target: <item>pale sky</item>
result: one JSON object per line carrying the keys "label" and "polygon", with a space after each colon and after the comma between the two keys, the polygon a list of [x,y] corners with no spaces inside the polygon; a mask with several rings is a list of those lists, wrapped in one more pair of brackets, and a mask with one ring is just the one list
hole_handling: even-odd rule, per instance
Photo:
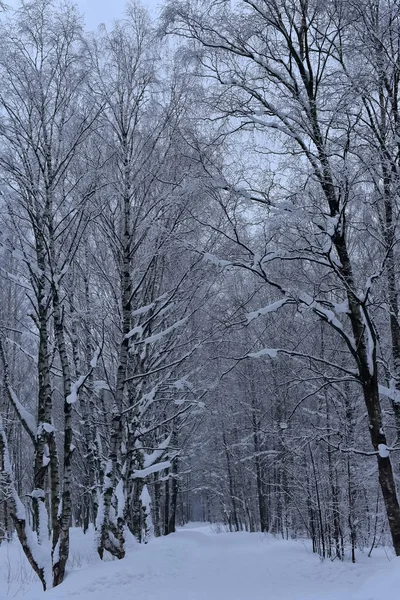
{"label": "pale sky", "polygon": [[[75,0],[76,4],[84,15],[87,29],[91,30],[96,29],[101,22],[109,25],[116,19],[124,16],[124,9],[128,0]],[[159,9],[162,4],[162,0],[142,0],[142,5],[146,7],[154,18],[158,15]],[[9,6],[14,7],[18,5],[18,0],[5,0]]]}
{"label": "pale sky", "polygon": [[[113,20],[122,17],[124,13],[124,9],[127,3],[127,0],[77,0],[77,4],[82,12],[84,12],[86,24],[88,29],[94,29],[101,23],[111,24]],[[151,12],[152,16],[157,16],[159,8],[161,4],[161,0],[142,0],[142,4]]]}

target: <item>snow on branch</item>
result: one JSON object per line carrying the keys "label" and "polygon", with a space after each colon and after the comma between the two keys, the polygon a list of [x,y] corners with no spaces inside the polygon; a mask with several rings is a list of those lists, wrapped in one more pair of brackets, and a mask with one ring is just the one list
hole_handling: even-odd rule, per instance
{"label": "snow on branch", "polygon": [[141,337],[143,333],[143,329],[142,326],[138,325],[139,326],[136,326],[132,329],[125,335],[125,339],[129,339],[135,335],[137,335],[140,337]]}
{"label": "snow on branch", "polygon": [[96,368],[97,364],[101,351],[100,347],[98,347],[95,351],[93,356],[90,362],[90,365],[92,369]]}
{"label": "snow on branch", "polygon": [[132,310],[131,315],[132,317],[139,316],[146,314],[157,306],[158,303],[162,302],[168,298],[168,292],[164,292],[151,303],[147,305],[140,307],[136,309]]}
{"label": "snow on branch", "polygon": [[34,416],[27,410],[25,408],[19,400],[16,394],[13,389],[9,386],[9,394],[12,399],[12,403],[21,421],[24,425],[24,427],[29,429],[29,435],[32,437],[35,437],[36,423]]}
{"label": "snow on branch", "polygon": [[89,371],[85,374],[80,376],[77,381],[72,384],[70,394],[66,398],[66,402],[69,404],[74,404],[77,400],[81,389],[96,367],[98,359],[101,353],[101,348],[98,347],[95,351],[93,356],[90,362],[90,367]]}
{"label": "snow on branch", "polygon": [[314,299],[306,293],[302,293],[298,296],[300,301],[311,309],[317,314],[337,329],[343,331],[343,325],[338,319],[335,313],[331,310],[325,307],[319,302]]}
{"label": "snow on branch", "polygon": [[66,397],[66,401],[68,404],[72,404],[76,402],[78,398],[79,392],[87,378],[87,374],[79,377],[78,380],[73,383],[71,387],[71,391],[69,395]]}
{"label": "snow on branch", "polygon": [[64,264],[63,268],[58,273],[53,275],[53,283],[57,286],[61,281],[69,269],[69,265],[68,264]]}
{"label": "snow on branch", "polygon": [[139,316],[145,314],[154,308],[156,304],[155,302],[145,306],[140,307],[132,311],[131,314],[132,317],[137,316]]}
{"label": "snow on branch", "polygon": [[382,443],[378,445],[378,450],[369,451],[361,450],[357,448],[351,447],[343,447],[339,445],[334,444],[322,436],[321,441],[322,441],[331,447],[341,452],[350,454],[353,453],[358,455],[367,456],[376,456],[378,455],[382,458],[388,458],[391,452],[400,451],[400,447],[390,447]]}
{"label": "snow on branch", "polygon": [[143,479],[154,473],[156,473],[171,467],[171,462],[169,460],[157,463],[156,463],[146,468],[138,470],[135,470],[132,476],[133,479]]}
{"label": "snow on branch", "polygon": [[10,384],[9,377],[9,370],[2,341],[0,339],[0,353],[3,365],[4,375],[4,382],[8,397],[23,427],[33,442],[35,442],[36,436],[36,421],[33,415],[28,411],[25,408],[20,401],[17,395]]}
{"label": "snow on branch", "polygon": [[177,328],[178,328],[184,325],[187,321],[187,317],[184,318],[179,320],[169,327],[162,331],[146,338],[142,341],[146,344],[150,344],[153,343],[157,341]]}
{"label": "snow on branch", "polygon": [[227,266],[232,265],[232,262],[230,261],[220,259],[214,255],[209,253],[204,253],[203,257],[206,262],[209,262],[216,266],[223,267]]}
{"label": "snow on branch", "polygon": [[284,298],[269,305],[247,314],[247,321],[250,322],[260,316],[262,316],[272,312],[276,312],[280,308],[286,304],[291,302],[288,298]]}
{"label": "snow on branch", "polygon": [[367,279],[364,290],[359,296],[359,300],[364,304],[367,300],[374,282],[375,282],[375,280],[379,278],[381,274],[382,273],[378,272],[372,275]]}
{"label": "snow on branch", "polygon": [[248,358],[261,358],[268,355],[271,358],[276,358],[278,353],[295,358],[302,359],[311,360],[331,368],[336,369],[348,375],[353,379],[358,380],[359,376],[358,371],[354,369],[347,368],[332,361],[327,360],[323,358],[309,354],[283,348],[277,349],[265,348],[257,352],[249,353],[237,359],[238,360],[242,360]]}
{"label": "snow on branch", "polygon": [[383,458],[388,458],[390,455],[390,448],[388,448],[386,444],[378,444],[378,452],[380,457]]}
{"label": "snow on branch", "polygon": [[159,444],[157,449],[150,454],[144,454],[144,468],[147,468],[155,464],[156,462],[162,455],[169,445],[171,440],[171,434],[166,439]]}
{"label": "snow on branch", "polygon": [[276,358],[279,351],[275,349],[265,348],[257,352],[251,353],[250,352],[247,356],[251,358],[260,358],[265,356],[269,356],[271,358]]}
{"label": "snow on branch", "polygon": [[400,391],[394,388],[389,388],[385,386],[381,385],[378,386],[379,393],[383,396],[387,397],[391,400],[396,404],[400,404]]}

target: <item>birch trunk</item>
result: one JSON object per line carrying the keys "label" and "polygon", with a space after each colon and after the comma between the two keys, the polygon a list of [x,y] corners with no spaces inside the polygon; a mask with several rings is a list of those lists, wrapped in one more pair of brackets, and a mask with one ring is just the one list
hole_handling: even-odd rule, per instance
{"label": "birch trunk", "polygon": [[[131,197],[129,163],[126,146],[127,140],[125,139],[123,144],[124,152],[124,192],[122,200],[123,212],[122,260],[120,277],[122,318],[121,327],[121,335],[115,393],[111,425],[111,433],[110,448],[105,476],[105,482],[101,502],[102,513],[99,525],[98,553],[102,559],[105,548],[118,558],[123,558],[125,554],[124,545],[124,508],[118,507],[116,524],[112,524],[111,509],[112,500],[122,475],[121,455],[122,435],[122,412],[126,387],[129,352],[129,333],[131,329],[132,294],[132,261],[131,257],[132,243],[131,220]],[[110,536],[110,531],[114,531],[115,543]]]}

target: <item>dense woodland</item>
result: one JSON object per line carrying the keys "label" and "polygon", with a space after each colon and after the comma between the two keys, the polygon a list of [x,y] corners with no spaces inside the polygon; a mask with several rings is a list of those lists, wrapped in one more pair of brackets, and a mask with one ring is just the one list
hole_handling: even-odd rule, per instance
{"label": "dense woodland", "polygon": [[390,545],[400,555],[400,315],[399,211],[400,207],[400,0],[169,0],[155,23],[140,4],[130,3],[122,20],[88,33],[76,5],[36,0],[12,10],[3,6],[0,28],[0,542],[16,536],[45,589],[63,582],[68,557],[70,527],[95,528],[98,555],[123,558],[128,536],[144,544],[152,536],[166,535],[190,520],[212,521],[231,531],[262,531],[286,538],[309,538],[320,557],[354,561],[357,548],[369,553],[378,545]]}

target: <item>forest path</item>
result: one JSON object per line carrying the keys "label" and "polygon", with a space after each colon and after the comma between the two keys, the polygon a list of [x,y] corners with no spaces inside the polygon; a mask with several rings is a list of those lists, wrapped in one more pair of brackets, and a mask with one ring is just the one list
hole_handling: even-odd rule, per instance
{"label": "forest path", "polygon": [[[261,534],[237,533],[213,533],[211,527],[184,528],[170,536],[154,540],[146,546],[132,545],[124,560],[105,563],[99,562],[93,553],[92,541],[87,536],[74,539],[72,561],[75,566],[61,586],[44,594],[39,589],[36,584],[21,595],[11,596],[28,600],[268,600],[379,600],[386,591],[386,598],[396,598],[400,587],[400,564],[397,560],[390,562],[382,551],[370,560],[362,554],[357,565],[327,560],[322,562],[302,542],[278,540]],[[0,580],[0,599],[7,598],[2,592]],[[381,586],[387,582],[389,587]]]}

